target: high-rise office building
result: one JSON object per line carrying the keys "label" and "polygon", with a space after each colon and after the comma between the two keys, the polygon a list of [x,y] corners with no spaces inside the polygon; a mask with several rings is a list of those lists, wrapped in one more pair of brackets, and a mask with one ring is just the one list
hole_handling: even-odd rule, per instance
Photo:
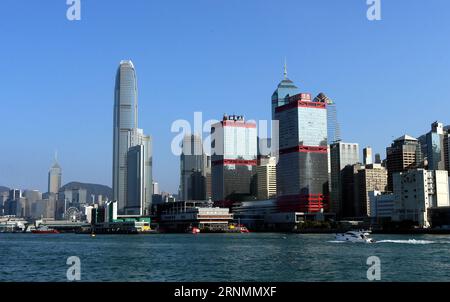
{"label": "high-rise office building", "polygon": [[69,188],[71,189],[66,189],[62,192],[60,192],[60,198],[61,198],[69,205],[73,204],[77,205],[84,204],[88,203],[87,190],[83,188]]}
{"label": "high-rise office building", "polygon": [[26,198],[24,198],[21,190],[17,189],[12,189],[9,191],[9,195],[8,200],[7,199],[4,203],[4,214],[7,215],[15,216],[20,217],[27,217],[29,213],[27,211],[27,202]]}
{"label": "high-rise office building", "polygon": [[377,191],[382,193],[387,191],[388,179],[388,173],[385,168],[378,164],[373,164],[371,165],[367,165],[359,168],[356,175],[355,184],[356,188],[355,189],[357,205],[355,211],[356,216],[371,216],[370,207],[370,203],[369,192]]}
{"label": "high-rise office building", "polygon": [[28,201],[32,203],[40,199],[42,199],[42,193],[37,190],[25,190],[23,193],[23,197],[27,199]]}
{"label": "high-rise office building", "polygon": [[257,133],[256,124],[251,122],[246,122],[243,116],[238,116],[234,115],[230,116],[225,115],[222,121],[211,126],[212,178],[212,199],[215,201],[233,201],[252,200],[256,199],[256,176],[257,154]]}
{"label": "high-rise office building", "polygon": [[153,191],[152,178],[152,153],[151,138],[143,133],[143,129],[135,129],[132,136],[133,140],[132,146],[128,151],[127,156],[132,156],[131,160],[127,160],[127,164],[133,164],[133,169],[130,174],[127,171],[127,202],[125,208],[125,214],[130,215],[148,215],[151,207]]}
{"label": "high-rise office building", "polygon": [[144,172],[144,145],[137,145],[130,148],[127,154],[127,198],[125,206],[125,213],[128,215],[142,215],[145,208],[144,200],[145,192],[144,193],[145,188],[144,179],[145,181]]}
{"label": "high-rise office building", "polygon": [[393,173],[403,172],[412,169],[418,168],[423,165],[423,161],[421,145],[417,139],[408,135],[405,135],[395,140],[391,146],[387,148],[387,155],[386,164],[388,172],[388,189],[391,193],[393,190]]}
{"label": "high-rise office building", "polygon": [[153,192],[151,192],[155,195],[159,195],[160,194],[160,190],[159,183],[154,181],[153,182]]}
{"label": "high-rise office building", "polygon": [[207,160],[203,148],[203,143],[201,137],[198,135],[189,134],[184,137],[182,143],[182,152],[180,156],[180,187],[179,198],[184,201],[206,200],[207,196],[207,179],[206,170]]}
{"label": "high-rise office building", "polygon": [[[118,204],[118,213],[121,215],[141,215],[145,214],[150,206],[152,198],[152,164],[151,141],[150,137],[143,134],[143,130],[138,128],[138,99],[137,80],[135,68],[131,61],[121,61],[116,75],[115,90],[113,128],[113,198]],[[128,174],[128,164],[133,162],[133,169],[132,173]],[[133,157],[129,161],[128,157],[129,155]],[[139,167],[135,166],[138,161]]]}
{"label": "high-rise office building", "polygon": [[444,147],[445,165],[445,169],[450,172],[450,133],[446,133],[444,136]]}
{"label": "high-rise office building", "polygon": [[55,157],[55,161],[48,173],[48,192],[51,193],[57,194],[58,193],[62,183],[62,170]]}
{"label": "high-rise office building", "polygon": [[326,103],[312,101],[310,94],[302,93],[288,98],[288,103],[276,108],[276,118],[279,122],[279,160],[277,168],[277,193],[280,210],[288,212],[315,212],[320,211],[327,206],[329,198],[328,167],[327,114]]}
{"label": "high-rise office building", "polygon": [[377,153],[375,155],[375,164],[382,164],[381,154]]}
{"label": "high-rise office building", "polygon": [[23,192],[23,196],[26,200],[26,213],[28,213],[28,216],[31,217],[35,217],[34,214],[34,210],[38,201],[42,199],[42,193],[37,190],[26,190]]}
{"label": "high-rise office building", "polygon": [[259,162],[256,168],[257,174],[257,198],[260,200],[265,200],[275,198],[277,193],[276,178],[276,157],[263,157],[258,160]]}
{"label": "high-rise office building", "polygon": [[444,142],[445,138],[444,125],[438,122],[434,122],[431,127],[431,131],[425,135],[426,143],[424,147],[423,140],[420,140],[423,146],[423,151],[425,148],[425,152],[424,156],[426,157],[428,164],[428,170],[445,170],[445,149]]}
{"label": "high-rise office building", "polygon": [[363,161],[364,165],[370,165],[374,163],[373,160],[373,152],[371,147],[367,147],[363,149]]}
{"label": "high-rise office building", "polygon": [[327,124],[328,134],[327,138],[330,145],[341,140],[341,132],[340,125],[338,121],[338,117],[336,103],[331,99],[323,93],[319,93],[314,100],[314,102],[322,102],[327,104]]}
{"label": "high-rise office building", "polygon": [[347,169],[352,169],[352,166],[360,162],[359,157],[359,145],[355,143],[336,142],[336,143],[331,144],[330,148],[331,166],[331,190],[330,194],[331,198],[330,209],[333,212],[339,217],[343,217],[344,207],[344,203],[353,204],[353,195],[351,194],[352,190],[347,190],[348,182],[344,182],[346,179],[345,174]]}
{"label": "high-rise office building", "polygon": [[125,211],[127,194],[127,155],[129,150],[132,145],[132,138],[133,132],[137,127],[137,81],[135,68],[131,61],[121,61],[116,75],[113,128],[113,199],[118,201],[118,212],[122,215]]}
{"label": "high-rise office building", "polygon": [[12,200],[16,200],[22,197],[22,191],[19,189],[13,189],[9,190],[9,199]]}

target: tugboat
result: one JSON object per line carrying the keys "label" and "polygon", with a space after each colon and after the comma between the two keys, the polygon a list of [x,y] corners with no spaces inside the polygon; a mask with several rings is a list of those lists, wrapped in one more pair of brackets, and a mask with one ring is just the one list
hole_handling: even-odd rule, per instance
{"label": "tugboat", "polygon": [[55,229],[50,228],[46,226],[41,226],[35,229],[31,230],[31,233],[36,234],[59,234],[59,231]]}

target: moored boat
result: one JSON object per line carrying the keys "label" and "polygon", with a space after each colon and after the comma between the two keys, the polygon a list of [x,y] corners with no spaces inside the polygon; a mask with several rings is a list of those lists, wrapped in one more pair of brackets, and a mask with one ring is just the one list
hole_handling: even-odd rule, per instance
{"label": "moored boat", "polygon": [[35,229],[31,230],[31,233],[36,234],[59,234],[59,231],[55,229],[50,228],[46,226],[41,226]]}

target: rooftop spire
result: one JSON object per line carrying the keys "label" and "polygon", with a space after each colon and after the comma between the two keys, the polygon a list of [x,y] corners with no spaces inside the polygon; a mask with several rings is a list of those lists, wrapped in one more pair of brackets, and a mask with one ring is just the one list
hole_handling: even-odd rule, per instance
{"label": "rooftop spire", "polygon": [[287,74],[288,76],[287,69],[287,61],[285,56],[284,65],[284,79],[287,79]]}

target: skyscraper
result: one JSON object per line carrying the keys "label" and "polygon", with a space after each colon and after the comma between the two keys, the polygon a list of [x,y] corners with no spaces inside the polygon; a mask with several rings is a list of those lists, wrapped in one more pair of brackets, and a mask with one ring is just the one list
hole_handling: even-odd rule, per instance
{"label": "skyscraper", "polygon": [[202,138],[198,135],[193,135],[189,134],[184,137],[182,144],[182,153],[180,157],[180,187],[179,198],[184,201],[197,200],[206,200],[207,196],[206,195],[207,189],[206,170],[207,160],[203,149]]}
{"label": "skyscraper", "polygon": [[48,192],[51,193],[56,194],[58,193],[60,188],[61,188],[62,178],[62,170],[59,164],[58,164],[56,156],[55,155],[55,159],[54,163],[50,169],[48,173]]}
{"label": "skyscraper", "polygon": [[311,94],[301,93],[288,98],[287,103],[276,108],[276,118],[279,122],[279,160],[277,168],[277,188],[279,205],[282,211],[315,212],[322,210],[328,202],[329,197],[328,178],[328,152],[327,129],[327,116],[326,103],[311,101]]}
{"label": "skyscraper", "polygon": [[[331,160],[331,197],[330,210],[335,213],[339,217],[343,216],[344,208],[344,202],[351,205],[354,205],[352,194],[348,194],[353,191],[348,188],[349,183],[353,183],[353,181],[348,182],[345,173],[353,170],[352,166],[359,163],[359,145],[355,143],[336,142],[336,143],[331,144],[330,148]],[[345,207],[349,208],[346,204]]]}
{"label": "skyscraper", "polygon": [[[143,134],[143,130],[138,128],[138,99],[137,80],[135,68],[130,60],[121,61],[116,76],[114,102],[113,133],[113,199],[118,202],[118,213],[122,215],[126,214],[133,215],[143,214],[150,205],[152,196],[152,176],[151,141],[150,137]],[[128,176],[128,163],[133,162],[133,171]],[[132,155],[132,159],[128,160],[128,155]],[[137,209],[138,204],[144,208]],[[143,146],[132,149],[131,148],[136,146]],[[127,184],[131,181],[130,188]],[[135,166],[138,161],[139,167]],[[129,193],[128,190],[135,190]]]}
{"label": "skyscraper", "polygon": [[[135,129],[133,132],[132,147],[128,150],[128,155],[133,154],[134,156],[132,163],[137,164],[137,156],[139,157],[139,167],[135,167],[131,175],[127,175],[127,180],[132,182],[131,186],[127,186],[127,197],[134,196],[133,199],[129,199],[130,204],[127,203],[125,212],[130,215],[148,215],[151,206],[153,191],[153,186],[152,181],[153,177],[152,172],[152,152],[151,137],[144,134],[142,129]],[[135,192],[130,192],[130,188],[134,188]],[[139,204],[140,209],[136,209]],[[134,198],[139,197],[138,200]],[[137,155],[136,151],[139,150]],[[141,171],[143,175],[140,175]]]}
{"label": "skyscraper", "polygon": [[444,139],[445,141],[444,124],[436,122],[431,125],[432,128],[430,132],[425,135],[426,143],[424,147],[423,140],[420,140],[422,144],[422,150],[425,150],[425,156],[428,162],[428,170],[445,170],[445,154]]}
{"label": "skyscraper", "polygon": [[422,164],[423,159],[422,155],[421,146],[417,139],[408,135],[405,135],[395,140],[391,146],[387,148],[387,155],[386,164],[388,172],[388,189],[391,193],[393,190],[393,177],[394,173],[403,172],[407,171],[411,169],[419,168]]}
{"label": "skyscraper", "polygon": [[363,149],[363,153],[364,165],[369,165],[373,164],[373,152],[371,147],[367,147]]}
{"label": "skyscraper", "polygon": [[375,164],[382,164],[381,155],[382,154],[376,153],[375,156]]}
{"label": "skyscraper", "polygon": [[153,182],[153,191],[152,193],[157,195],[161,194],[160,193],[159,183],[154,181]]}
{"label": "skyscraper", "polygon": [[127,198],[125,208],[125,213],[129,215],[144,215],[143,210],[145,209],[144,198],[145,194],[144,173],[144,145],[137,145],[130,148],[127,154]]}
{"label": "skyscraper", "polygon": [[243,116],[229,116],[225,115],[222,121],[211,126],[212,178],[212,199],[215,201],[234,201],[251,200],[256,199],[256,176],[257,154],[257,132],[256,123],[246,122]]}
{"label": "skyscraper", "polygon": [[330,145],[341,140],[341,132],[340,125],[338,121],[337,108],[335,102],[323,93],[319,93],[314,100],[314,102],[322,102],[327,104],[327,123],[328,137],[328,141]]}

